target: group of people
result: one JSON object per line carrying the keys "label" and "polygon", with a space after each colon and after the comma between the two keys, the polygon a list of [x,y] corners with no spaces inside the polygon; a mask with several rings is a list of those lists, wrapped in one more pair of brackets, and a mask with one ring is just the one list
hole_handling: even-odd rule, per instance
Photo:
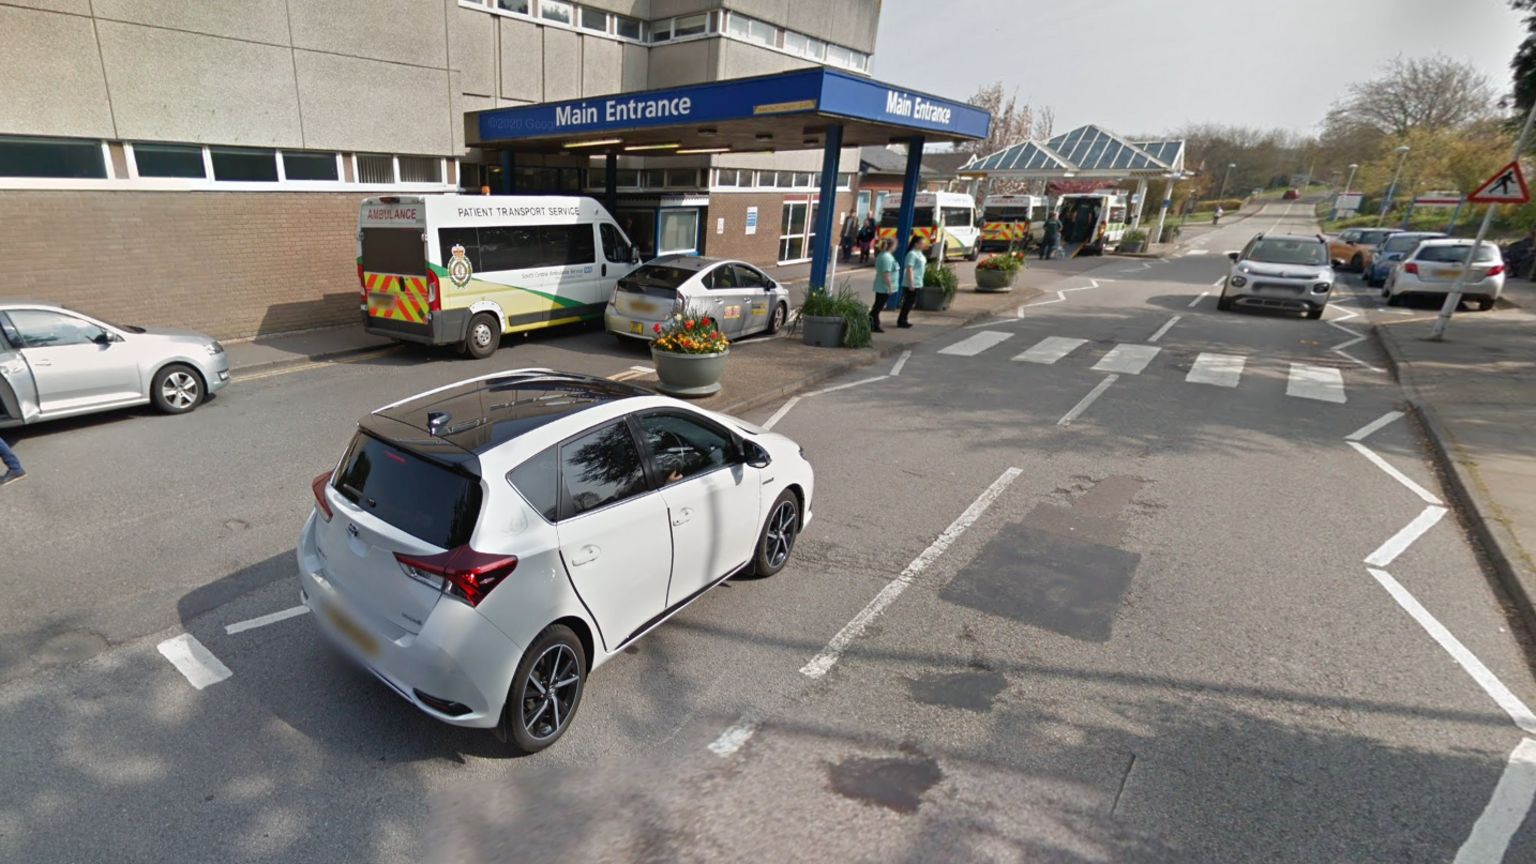
{"label": "group of people", "polygon": [[873,215],[868,215],[861,224],[855,216],[849,216],[844,223],[840,241],[841,260],[846,262],[851,260],[856,246],[858,251],[860,264],[869,264],[877,233],[877,226]]}
{"label": "group of people", "polygon": [[913,234],[903,262],[899,266],[894,253],[895,240],[889,238],[879,241],[874,264],[875,274],[874,285],[875,299],[870,311],[871,331],[878,333],[884,332],[880,322],[880,314],[886,307],[892,293],[901,292],[900,308],[896,327],[910,329],[909,315],[916,302],[917,290],[923,286],[926,273],[929,239],[921,234]]}

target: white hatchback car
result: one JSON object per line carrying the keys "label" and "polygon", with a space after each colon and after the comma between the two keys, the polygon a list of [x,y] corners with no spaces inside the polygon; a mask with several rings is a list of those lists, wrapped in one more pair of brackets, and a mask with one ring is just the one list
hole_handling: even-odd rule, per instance
{"label": "white hatchback car", "polygon": [[[1474,240],[1462,239],[1436,239],[1423,242],[1391,272],[1381,293],[1389,305],[1399,305],[1405,295],[1444,295],[1449,293],[1465,267]],[[1463,287],[1463,298],[1469,302],[1475,302],[1479,310],[1486,311],[1492,309],[1504,286],[1505,268],[1500,251],[1495,244],[1483,242],[1472,261],[1472,268]]]}
{"label": "white hatchback car", "polygon": [[776,333],[789,318],[789,290],[754,266],[742,261],[681,255],[669,255],[656,258],[618,280],[606,309],[605,328],[621,339],[654,339],[656,325],[677,314],[685,312],[714,317],[722,331],[730,340],[758,333]]}
{"label": "white hatchback car", "polygon": [[719,583],[738,574],[772,575],[784,567],[811,514],[813,471],[800,448],[786,437],[627,384],[546,370],[517,370],[459,382],[381,408],[364,418],[336,468],[312,481],[315,505],[297,544],[301,597],[323,631],[397,693],[433,718],[461,726],[489,728],[527,753],[548,747],[569,727],[589,673]]}

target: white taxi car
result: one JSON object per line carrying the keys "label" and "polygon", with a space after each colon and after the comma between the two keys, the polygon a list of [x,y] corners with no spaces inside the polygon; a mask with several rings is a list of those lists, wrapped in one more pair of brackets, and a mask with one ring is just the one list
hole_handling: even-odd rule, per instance
{"label": "white taxi car", "polygon": [[604,327],[620,339],[654,339],[656,326],[676,314],[706,315],[716,319],[722,332],[731,340],[758,333],[775,334],[789,318],[789,290],[754,266],[738,260],[679,255],[657,257],[617,281],[606,310]]}

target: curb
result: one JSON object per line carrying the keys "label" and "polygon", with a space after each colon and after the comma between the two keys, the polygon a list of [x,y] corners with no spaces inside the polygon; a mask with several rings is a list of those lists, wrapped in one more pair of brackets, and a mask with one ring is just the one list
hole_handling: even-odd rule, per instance
{"label": "curb", "polygon": [[1010,302],[974,314],[954,325],[936,332],[930,336],[910,343],[898,343],[876,348],[868,353],[861,351],[852,358],[831,363],[815,372],[775,388],[757,393],[752,396],[719,406],[707,405],[703,407],[726,414],[739,414],[765,406],[804,392],[819,384],[850,371],[872,365],[881,360],[930,342],[952,332],[994,317],[997,310],[1017,305],[1017,298],[1040,296],[1046,292],[1037,288],[1024,288],[1007,293]]}
{"label": "curb", "polygon": [[231,378],[254,373],[271,371],[292,366],[299,366],[308,363],[330,361],[363,354],[397,350],[403,347],[403,343],[388,343],[379,345],[331,350],[304,355],[297,355],[284,359],[239,366],[231,365]]}
{"label": "curb", "polygon": [[1466,457],[1433,408],[1423,400],[1413,379],[1410,363],[1404,359],[1393,337],[1380,325],[1373,324],[1372,332],[1386,357],[1390,372],[1404,392],[1407,404],[1428,443],[1433,462],[1444,483],[1452,506],[1480,548],[1495,578],[1515,607],[1529,635],[1536,636],[1536,579],[1527,578],[1517,564],[1526,556],[1493,502],[1482,500],[1483,485]]}

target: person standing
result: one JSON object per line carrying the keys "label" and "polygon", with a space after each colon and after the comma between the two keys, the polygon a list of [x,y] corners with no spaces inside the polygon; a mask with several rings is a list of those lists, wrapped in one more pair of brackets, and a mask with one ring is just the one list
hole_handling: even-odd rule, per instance
{"label": "person standing", "polygon": [[1054,253],[1055,249],[1059,242],[1062,229],[1062,223],[1053,210],[1047,213],[1047,219],[1043,227],[1043,234],[1039,256],[1041,260],[1049,259]]}
{"label": "person standing", "polygon": [[1213,227],[1219,224],[1219,220],[1225,214],[1223,209],[1219,204],[1214,208],[1212,221]]}
{"label": "person standing", "polygon": [[844,220],[840,241],[841,261],[846,262],[851,260],[853,247],[858,231],[858,224],[855,216],[851,214]]}
{"label": "person standing", "polygon": [[0,438],[0,461],[7,469],[5,474],[0,476],[0,486],[22,479],[27,475],[19,460],[3,438]]}
{"label": "person standing", "polygon": [[877,333],[884,333],[880,320],[880,313],[888,303],[890,294],[896,290],[899,268],[893,252],[894,239],[884,239],[878,244],[879,250],[874,262],[875,273],[874,284],[875,299],[870,311],[871,331]]}
{"label": "person standing", "polygon": [[897,324],[898,328],[908,328],[912,326],[908,320],[911,310],[915,304],[918,291],[923,287],[927,263],[926,251],[929,245],[928,238],[920,234],[914,234],[909,243],[909,248],[903,264],[902,288],[903,292]]}
{"label": "person standing", "polygon": [[868,215],[859,232],[857,239],[860,251],[860,264],[868,264],[870,260],[871,250],[877,235],[877,227],[873,215]]}

